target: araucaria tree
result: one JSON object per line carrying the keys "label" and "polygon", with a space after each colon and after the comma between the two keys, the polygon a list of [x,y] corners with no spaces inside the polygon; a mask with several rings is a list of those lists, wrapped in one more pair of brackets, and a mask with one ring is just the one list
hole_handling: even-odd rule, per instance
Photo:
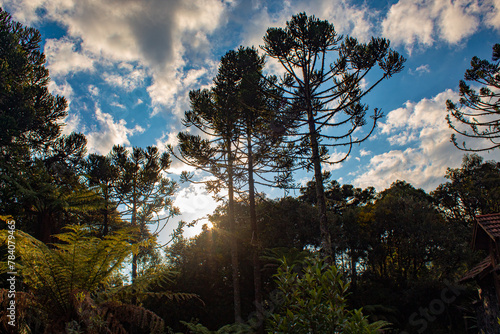
{"label": "araucaria tree", "polygon": [[0,8],[0,212],[16,215],[23,229],[31,232],[37,238],[44,242],[51,242],[51,235],[58,232],[66,224],[75,217],[75,213],[95,204],[95,194],[82,184],[79,172],[85,154],[86,138],[81,134],[60,135],[63,118],[67,115],[67,103],[64,97],[51,94],[48,88],[49,72],[45,65],[45,56],[41,50],[41,35],[39,31],[11,20],[11,16]]}
{"label": "araucaria tree", "polygon": [[[264,65],[264,57],[259,56],[256,49],[240,47],[237,51],[229,51],[222,57],[217,76],[214,81],[215,85],[211,90],[190,92],[192,110],[186,113],[184,121],[187,126],[194,126],[213,139],[206,139],[186,133],[179,134],[181,160],[188,164],[204,170],[216,177],[206,183],[216,193],[221,187],[228,188],[228,218],[230,223],[233,267],[233,281],[235,300],[235,319],[239,319],[238,256],[234,213],[235,192],[248,199],[249,214],[252,237],[255,296],[256,311],[262,315],[261,271],[259,260],[259,237],[255,202],[256,184],[277,185],[283,188],[290,180],[292,174],[288,172],[292,162],[282,144],[283,133],[272,127],[277,124],[283,124],[281,100],[276,98],[282,93],[274,87],[276,78],[264,79],[262,72]],[[270,180],[266,174],[274,176],[274,180]]]}
{"label": "araucaria tree", "polygon": [[[258,55],[258,51],[254,48],[245,48],[241,47],[236,51],[229,51],[223,59],[221,67],[232,68],[240,74],[239,89],[237,97],[239,121],[236,125],[239,131],[238,165],[244,166],[242,172],[247,183],[248,204],[251,234],[252,256],[256,313],[263,317],[261,282],[261,269],[259,257],[261,256],[259,225],[257,220],[256,199],[256,185],[276,186],[283,188],[288,186],[292,179],[291,170],[293,166],[293,160],[288,154],[288,148],[283,142],[287,120],[283,112],[283,104],[280,98],[282,92],[274,86],[277,79],[271,78],[265,79],[262,74],[264,63],[264,57]],[[260,328],[259,333],[264,329]]]}
{"label": "araucaria tree", "polygon": [[[145,245],[154,244],[159,231],[173,215],[178,214],[178,210],[173,205],[172,198],[177,183],[164,176],[171,164],[170,155],[166,153],[160,154],[158,147],[150,146],[145,149],[134,147],[131,153],[122,146],[114,146],[111,153],[112,164],[118,173],[113,189],[118,205],[122,205],[127,208],[122,212],[122,216],[129,217],[131,226],[139,230],[138,241]],[[149,249],[145,246],[139,249],[139,253],[133,253],[131,278],[134,282],[138,275],[138,264],[140,257],[146,255]],[[156,229],[149,229],[151,225],[156,225]]]}
{"label": "araucaria tree", "polygon": [[[323,253],[332,255],[332,247],[327,218],[327,212],[322,175],[322,163],[340,163],[350,154],[352,146],[367,139],[375,127],[377,121],[382,115],[378,108],[373,111],[368,131],[359,131],[361,127],[367,124],[367,106],[361,103],[362,98],[383,80],[402,70],[405,59],[396,52],[389,48],[389,41],[382,38],[373,38],[367,43],[360,43],[355,38],[338,35],[330,22],[300,13],[287,22],[285,28],[269,28],[264,38],[263,48],[267,55],[277,60],[283,67],[286,73],[281,77],[284,95],[289,105],[290,117],[295,120],[295,134],[289,140],[301,144],[302,148],[294,157],[303,161],[303,167],[314,169]],[[329,149],[336,153],[336,149],[344,149],[345,153],[342,158],[332,160],[328,155]],[[380,74],[370,78],[371,83],[366,79],[371,70],[378,67]]]}
{"label": "araucaria tree", "polygon": [[[214,87],[209,89],[190,91],[191,111],[186,111],[183,121],[184,125],[196,128],[211,139],[204,139],[200,136],[184,132],[178,133],[179,145],[179,159],[189,165],[210,173],[214,178],[206,182],[207,188],[217,194],[221,188],[226,188],[228,192],[228,213],[233,287],[235,321],[241,322],[241,306],[237,235],[234,209],[235,205],[235,183],[238,179],[239,174],[236,168],[236,160],[238,140],[238,129],[236,125],[238,121],[238,104],[237,99],[240,77],[236,71],[230,67],[221,66],[214,82]],[[175,152],[171,146],[170,151]]]}
{"label": "araucaria tree", "polygon": [[[451,135],[451,140],[457,148],[467,151],[484,151],[500,147],[500,44],[496,43],[493,48],[492,62],[473,57],[471,61],[471,68],[465,71],[464,80],[459,81],[459,92],[460,98],[458,104],[453,103],[450,99],[446,102],[448,111],[447,120],[450,127],[460,135],[475,141],[480,140],[482,146],[474,147],[467,147],[465,141],[459,144],[455,134]],[[483,86],[477,91],[464,81],[468,81]]]}

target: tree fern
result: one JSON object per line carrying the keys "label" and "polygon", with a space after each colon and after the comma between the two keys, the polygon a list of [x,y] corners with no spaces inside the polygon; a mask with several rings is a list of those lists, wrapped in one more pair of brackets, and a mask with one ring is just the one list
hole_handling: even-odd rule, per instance
{"label": "tree fern", "polygon": [[[46,321],[45,332],[78,332],[83,329],[85,333],[127,333],[123,324],[128,323],[149,330],[152,334],[163,331],[163,320],[154,313],[139,306],[127,304],[127,292],[132,291],[145,296],[151,293],[162,293],[152,291],[153,286],[158,292],[170,275],[165,268],[152,275],[140,279],[135,287],[120,287],[112,288],[112,281],[127,257],[137,245],[132,245],[130,238],[131,232],[128,228],[108,235],[102,239],[89,236],[87,226],[67,226],[66,232],[55,236],[59,242],[50,248],[44,243],[21,231],[16,231],[16,241],[17,271],[24,283],[32,293],[33,299],[30,307],[23,307],[31,312],[36,309],[42,314],[39,318]],[[193,297],[188,294],[177,294],[163,291],[162,296],[180,299]],[[3,229],[0,233],[0,240],[6,240],[7,231]],[[6,271],[8,263],[2,262],[0,266],[2,270]],[[8,303],[7,299],[2,297],[1,304]]]}

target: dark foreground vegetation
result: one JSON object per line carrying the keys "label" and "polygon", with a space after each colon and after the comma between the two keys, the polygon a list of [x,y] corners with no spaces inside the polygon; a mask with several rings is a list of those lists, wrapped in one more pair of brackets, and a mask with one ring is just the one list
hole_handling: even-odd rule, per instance
{"label": "dark foreground vegetation", "polygon": [[[458,283],[465,274],[486,255],[469,249],[475,216],[500,212],[500,162],[484,161],[476,154],[465,155],[461,167],[446,171],[447,181],[430,193],[399,180],[378,194],[373,187],[362,189],[334,181],[322,168],[324,163],[341,163],[330,159],[327,150],[344,147],[348,156],[351,148],[370,136],[381,114],[360,102],[372,87],[360,87],[368,71],[379,83],[402,70],[405,59],[389,48],[389,41],[375,38],[367,44],[337,35],[331,24],[300,13],[292,18],[284,29],[272,28],[265,34],[263,51],[285,67],[284,77],[263,76],[264,60],[253,48],[241,48],[224,55],[212,88],[190,92],[191,109],[185,113],[184,124],[193,130],[179,133],[179,145],[162,154],[157,147],[127,149],[118,145],[106,156],[86,153],[86,136],[79,134],[62,135],[60,123],[67,115],[65,98],[51,95],[47,88],[49,78],[40,44],[40,32],[13,22],[5,11],[0,11],[0,213],[1,223],[0,328],[5,333],[479,333],[474,304],[478,297],[475,282]],[[158,234],[178,211],[171,202],[178,185],[166,176],[173,156],[211,175],[205,186],[217,196],[227,193],[198,236],[186,240],[182,231],[189,223],[181,222],[168,245],[159,244]],[[494,87],[476,93],[461,83],[461,96],[472,96],[472,103],[448,104],[453,117],[476,130],[472,134],[495,143],[496,122],[484,133],[462,111],[488,96],[493,98],[498,87],[498,64],[478,61],[467,77]],[[314,177],[295,197],[269,198],[260,191],[264,184],[289,189],[294,187],[293,172],[305,168],[314,171]],[[329,51],[338,55],[331,65],[324,58]],[[498,113],[498,96],[496,106],[487,106],[487,112]],[[194,176],[184,173],[181,181],[192,181]],[[353,136],[354,131],[366,134],[359,138]]]}

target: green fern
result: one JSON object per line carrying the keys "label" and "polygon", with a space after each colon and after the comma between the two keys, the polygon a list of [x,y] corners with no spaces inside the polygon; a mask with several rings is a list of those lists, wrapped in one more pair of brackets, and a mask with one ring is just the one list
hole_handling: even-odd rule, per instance
{"label": "green fern", "polygon": [[[115,300],[105,301],[98,296],[109,290],[116,273],[121,268],[123,263],[134,247],[130,241],[131,230],[122,230],[101,239],[88,235],[88,228],[82,225],[66,227],[66,232],[55,236],[59,242],[50,247],[20,230],[16,230],[16,259],[17,270],[23,281],[33,294],[33,304],[23,309],[39,309],[46,324],[45,332],[62,332],[67,331],[76,333],[82,330],[86,333],[126,333],[122,324],[126,322],[146,329],[153,333],[161,332],[163,328],[163,320],[153,313],[139,306],[123,304]],[[8,234],[7,230],[1,230],[0,239],[6,241]],[[0,266],[3,271],[7,270],[7,263],[1,262]],[[3,297],[2,304],[8,301]],[[136,291],[143,290],[136,287]]]}

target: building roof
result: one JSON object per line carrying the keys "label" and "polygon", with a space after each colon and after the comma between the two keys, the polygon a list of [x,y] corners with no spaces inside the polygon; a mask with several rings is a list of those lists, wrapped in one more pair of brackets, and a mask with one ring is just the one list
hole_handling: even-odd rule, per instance
{"label": "building roof", "polygon": [[459,282],[464,282],[475,278],[479,276],[479,278],[483,277],[492,271],[492,264],[491,257],[487,256],[485,259],[472,269],[468,272],[466,274],[463,278],[461,278]]}
{"label": "building roof", "polygon": [[[474,224],[474,228],[472,244],[473,249],[476,250],[482,249],[491,252],[491,247],[492,243],[500,242],[500,213],[494,213],[496,214],[491,214],[476,216]],[[461,282],[467,281],[478,277],[480,280],[492,272],[500,270],[500,264],[495,264],[494,258],[494,254],[490,253],[486,258],[466,274],[460,281]]]}
{"label": "building roof", "polygon": [[472,240],[473,249],[483,249],[488,250],[490,241],[496,241],[497,238],[500,238],[500,213],[496,213],[494,214],[490,214],[477,216],[475,222],[474,227],[473,242]]}
{"label": "building roof", "polygon": [[496,214],[491,214],[478,216],[477,215],[476,220],[481,227],[486,231],[491,238],[500,238],[500,213],[494,213]]}

